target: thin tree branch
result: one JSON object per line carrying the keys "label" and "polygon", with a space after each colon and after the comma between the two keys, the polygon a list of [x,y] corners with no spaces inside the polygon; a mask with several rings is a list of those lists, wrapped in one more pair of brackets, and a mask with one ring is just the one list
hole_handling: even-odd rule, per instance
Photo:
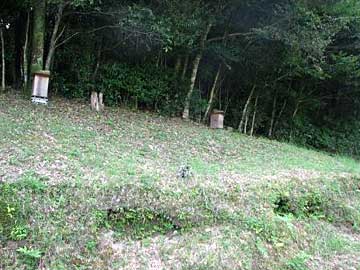
{"label": "thin tree branch", "polygon": [[62,35],[64,34],[66,27],[65,25],[62,30],[61,30],[59,34],[56,38],[55,41],[55,43],[56,45]]}
{"label": "thin tree branch", "polygon": [[75,33],[69,37],[65,39],[65,40],[60,43],[56,45],[56,49],[57,48],[61,46],[67,42],[74,37],[80,34],[81,34],[81,32],[77,32]]}
{"label": "thin tree branch", "polygon": [[[249,36],[255,34],[252,32],[249,32],[245,33],[234,33],[228,34],[226,38],[228,38],[231,37],[245,36]],[[212,42],[221,40],[225,39],[225,37],[223,36],[221,37],[219,37],[208,39],[207,42]]]}

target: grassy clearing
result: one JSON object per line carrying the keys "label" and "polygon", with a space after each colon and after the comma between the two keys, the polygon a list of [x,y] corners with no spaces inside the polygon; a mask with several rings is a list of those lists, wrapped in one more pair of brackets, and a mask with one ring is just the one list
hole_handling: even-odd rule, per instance
{"label": "grassy clearing", "polygon": [[[356,269],[360,267],[360,169],[356,161],[343,157],[333,157],[326,154],[259,138],[250,138],[227,130],[215,131],[194,123],[120,109],[110,109],[101,115],[90,112],[86,105],[56,99],[49,107],[34,106],[19,98],[15,100],[0,96],[0,164],[1,192],[0,197],[1,229],[0,269],[70,269],[320,269]],[[191,176],[183,179],[178,177],[178,169],[189,164]]]}

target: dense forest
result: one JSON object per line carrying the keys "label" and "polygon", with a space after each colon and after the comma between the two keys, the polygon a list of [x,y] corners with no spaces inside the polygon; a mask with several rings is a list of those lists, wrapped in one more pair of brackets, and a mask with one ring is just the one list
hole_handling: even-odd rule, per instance
{"label": "dense forest", "polygon": [[105,106],[124,106],[207,123],[212,109],[225,111],[225,125],[248,135],[265,136],[338,153],[356,156],[360,154],[359,132],[360,100],[359,84],[360,74],[360,2],[355,0],[213,0],[209,1],[197,0],[142,0],[128,1],[104,0],[18,0],[0,2],[1,68],[1,91],[15,92],[30,95],[32,73],[42,69],[51,71],[50,97],[59,96],[88,102],[92,91],[104,93]]}

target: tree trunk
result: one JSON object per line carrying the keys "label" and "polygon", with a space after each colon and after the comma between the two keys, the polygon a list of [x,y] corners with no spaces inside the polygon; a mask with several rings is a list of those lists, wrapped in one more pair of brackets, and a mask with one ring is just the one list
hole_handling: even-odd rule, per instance
{"label": "tree trunk", "polygon": [[[220,63],[218,69],[211,91],[210,96],[207,107],[204,117],[203,122],[205,122],[208,120],[210,112],[212,108],[216,91],[217,89],[217,85],[220,78],[222,67],[222,63]],[[228,33],[228,29],[226,29],[224,35],[223,45],[225,46],[227,45]]]}
{"label": "tree trunk", "polygon": [[158,54],[156,63],[156,67],[159,67],[161,60],[161,54],[162,50],[160,50]]}
{"label": "tree trunk", "polygon": [[103,45],[103,41],[101,40],[100,44],[97,50],[96,63],[93,74],[92,73],[92,77],[91,79],[94,85],[95,85],[95,82],[97,77],[98,71],[100,67],[101,60],[101,56]]}
{"label": "tree trunk", "polygon": [[211,88],[209,100],[207,106],[203,120],[204,123],[208,121],[211,109],[212,109],[214,99],[217,88],[218,82],[220,77],[222,66],[222,64],[220,64],[218,68],[218,70],[215,77],[212,88]]}
{"label": "tree trunk", "polygon": [[278,124],[285,110],[287,104],[287,100],[284,100],[284,102],[279,113],[277,117],[274,125],[273,130],[274,131],[276,132]]}
{"label": "tree trunk", "polygon": [[26,90],[28,87],[28,77],[29,73],[28,68],[28,54],[29,40],[30,22],[30,12],[28,12],[27,15],[26,31],[25,36],[25,41],[23,49],[23,76],[24,86]]}
{"label": "tree trunk", "polygon": [[33,10],[34,10],[33,15],[34,20],[33,24],[32,41],[32,46],[31,69],[32,73],[43,69],[44,51],[44,47],[45,25],[45,17],[46,11],[45,0],[32,0]]}
{"label": "tree trunk", "polygon": [[16,84],[15,86],[17,78],[16,65],[16,61],[12,61],[7,65],[6,65],[8,73],[8,75],[11,75],[10,80],[11,81],[13,82],[13,88],[16,89]]}
{"label": "tree trunk", "polygon": [[15,72],[15,76],[13,82],[13,88],[18,90],[21,86],[23,82],[23,66],[22,68],[23,62],[23,43],[22,34],[24,31],[24,23],[26,27],[26,16],[23,16],[23,12],[20,12],[20,15],[16,18],[15,22],[14,37],[15,42],[14,43],[14,52],[15,50],[14,57],[15,57],[14,61],[10,61],[14,63]]}
{"label": "tree trunk", "polygon": [[179,55],[176,60],[175,67],[174,66],[175,70],[175,74],[178,75],[180,71],[181,65],[181,58]]}
{"label": "tree trunk", "polygon": [[59,29],[62,18],[65,5],[64,3],[60,4],[59,4],[57,12],[53,30],[51,37],[50,43],[49,50],[46,60],[45,67],[46,70],[50,70],[51,65],[56,48],[56,44],[57,42]]}
{"label": "tree trunk", "polygon": [[245,122],[244,127],[244,134],[247,134],[247,130],[249,119],[250,111],[248,110],[246,114]]}
{"label": "tree trunk", "polygon": [[271,138],[273,134],[273,128],[275,120],[276,112],[277,96],[276,94],[275,94],[273,102],[272,114],[271,119],[268,135],[268,137],[270,137]]}
{"label": "tree trunk", "polygon": [[300,105],[301,101],[297,101],[296,104],[292,117],[294,119],[296,116],[299,110]]}
{"label": "tree trunk", "polygon": [[224,111],[224,114],[226,114],[231,101],[230,97],[229,96],[229,91],[227,88],[225,91],[225,94],[226,92],[223,103],[226,105],[222,105],[220,102],[220,109]]}
{"label": "tree trunk", "polygon": [[255,90],[256,86],[257,85],[254,85],[249,95],[245,105],[242,113],[242,117],[238,128],[239,132],[241,132],[242,134],[244,127],[244,123],[246,119],[246,116],[248,108],[249,105]]}
{"label": "tree trunk", "polygon": [[191,79],[190,88],[187,94],[186,98],[183,112],[182,117],[183,119],[187,119],[189,118],[190,104],[191,99],[194,88],[198,70],[200,62],[202,57],[202,53],[198,53],[194,59],[193,68]]}
{"label": "tree trunk", "polygon": [[1,74],[2,79],[1,88],[4,92],[6,84],[5,79],[5,70],[6,72],[5,65],[5,44],[4,39],[3,28],[0,27],[0,34],[1,46],[2,64],[2,70]]}
{"label": "tree trunk", "polygon": [[250,136],[253,136],[254,135],[255,125],[257,110],[257,108],[259,95],[258,93],[255,100],[254,109],[252,120],[252,124],[251,127]]}
{"label": "tree trunk", "polygon": [[188,67],[189,58],[189,54],[187,54],[184,61],[183,69],[181,77],[182,81],[183,80],[185,79]]}
{"label": "tree trunk", "polygon": [[182,116],[183,119],[189,119],[190,103],[195,84],[199,67],[200,62],[202,57],[204,48],[205,48],[205,44],[206,40],[211,28],[211,24],[210,22],[207,26],[207,27],[202,36],[200,43],[200,47],[199,51],[194,60],[190,86],[189,90],[187,94],[184,106],[184,108]]}

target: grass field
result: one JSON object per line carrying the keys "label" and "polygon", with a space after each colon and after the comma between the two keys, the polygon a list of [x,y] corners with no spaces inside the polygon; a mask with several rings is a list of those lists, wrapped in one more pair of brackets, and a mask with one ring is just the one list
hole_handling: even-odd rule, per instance
{"label": "grass field", "polygon": [[[211,130],[195,123],[122,109],[107,109],[102,115],[91,112],[87,105],[63,100],[55,100],[47,107],[31,105],[29,101],[20,98],[12,99],[3,95],[0,101],[0,269],[243,269],[360,269],[360,167],[358,162],[349,158],[335,156],[261,138],[252,138],[225,130]],[[185,166],[190,168],[189,177],[179,178],[179,169]]]}

